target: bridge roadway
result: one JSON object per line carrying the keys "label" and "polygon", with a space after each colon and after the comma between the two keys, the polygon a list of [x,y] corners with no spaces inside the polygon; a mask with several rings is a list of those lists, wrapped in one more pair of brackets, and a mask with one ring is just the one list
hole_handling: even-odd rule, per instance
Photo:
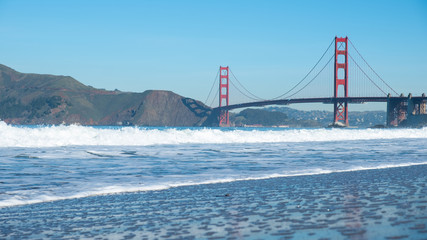
{"label": "bridge roadway", "polygon": [[[386,97],[342,97],[334,98],[336,97],[322,98],[302,98],[288,99],[270,100],[251,102],[238,104],[234,104],[226,106],[219,107],[212,109],[215,111],[221,110],[226,111],[234,109],[252,107],[258,107],[270,105],[285,105],[301,103],[317,103],[332,104],[336,102],[342,102],[346,101],[349,103],[359,103],[357,104],[368,102],[386,102],[390,99],[391,100],[400,100],[402,101],[409,98],[407,96],[391,97],[384,96]],[[426,96],[417,97],[413,96],[412,99],[415,100],[426,100],[427,98]]]}

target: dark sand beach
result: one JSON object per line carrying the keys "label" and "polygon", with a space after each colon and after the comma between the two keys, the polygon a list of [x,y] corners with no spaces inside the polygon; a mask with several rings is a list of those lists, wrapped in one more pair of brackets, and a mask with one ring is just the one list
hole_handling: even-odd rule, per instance
{"label": "dark sand beach", "polygon": [[279,178],[180,187],[159,191],[152,191],[98,196],[50,202],[4,208],[0,209],[0,238],[5,239],[201,239],[427,239],[427,165],[414,166]]}

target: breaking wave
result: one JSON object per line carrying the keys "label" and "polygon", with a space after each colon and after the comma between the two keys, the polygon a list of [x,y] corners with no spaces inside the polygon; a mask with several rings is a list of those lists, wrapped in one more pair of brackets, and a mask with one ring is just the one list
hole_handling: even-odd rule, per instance
{"label": "breaking wave", "polygon": [[409,139],[418,138],[427,138],[427,128],[417,129],[259,129],[228,129],[228,130],[212,128],[152,128],[130,127],[119,127],[115,128],[107,127],[101,127],[79,126],[75,125],[67,126],[62,125],[58,126],[39,126],[35,127],[15,126],[0,122],[0,147],[39,147],[78,146],[143,146],[165,144],[175,145],[176,144],[203,144],[258,143],[293,142],[330,141],[365,140],[382,139],[394,139],[405,138]]}

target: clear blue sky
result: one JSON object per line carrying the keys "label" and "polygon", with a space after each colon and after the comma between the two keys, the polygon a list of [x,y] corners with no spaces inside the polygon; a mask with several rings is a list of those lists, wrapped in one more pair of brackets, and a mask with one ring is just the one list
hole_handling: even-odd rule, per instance
{"label": "clear blue sky", "polygon": [[427,1],[247,1],[224,1],[220,0],[204,1],[105,1],[72,1],[42,0],[38,1],[0,0],[0,63],[26,73],[45,73],[71,76],[85,84],[104,89],[140,92],[150,89],[170,90],[187,97],[205,100],[220,65],[228,65],[249,90],[265,98],[274,97],[284,92],[301,79],[315,63],[335,36],[348,36],[369,63],[398,92],[420,94],[427,91]]}

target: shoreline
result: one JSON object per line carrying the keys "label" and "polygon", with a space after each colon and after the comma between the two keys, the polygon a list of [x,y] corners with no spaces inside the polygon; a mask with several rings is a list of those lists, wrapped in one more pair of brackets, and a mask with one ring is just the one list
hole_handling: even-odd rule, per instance
{"label": "shoreline", "polygon": [[400,239],[420,239],[426,236],[427,207],[426,164],[413,166],[325,174],[240,181],[178,187],[157,191],[140,192],[105,195],[4,208],[0,209],[0,220],[4,223],[0,228],[0,237],[13,238],[92,238],[96,237],[149,239],[156,238],[180,238],[213,239],[230,237],[236,239],[262,238],[266,239],[293,238],[319,239],[323,237],[330,238],[342,238],[371,239],[382,237]]}
{"label": "shoreline", "polygon": [[96,191],[95,189],[93,193],[83,193],[71,196],[59,197],[53,197],[45,196],[52,199],[40,200],[29,200],[25,202],[12,205],[6,205],[2,206],[0,203],[0,210],[4,208],[10,208],[27,205],[47,203],[68,200],[110,195],[127,194],[144,192],[157,191],[166,191],[173,188],[189,187],[193,186],[204,185],[220,184],[236,182],[247,181],[252,181],[265,180],[279,178],[287,178],[307,176],[325,175],[339,173],[377,170],[397,168],[402,168],[414,166],[425,165],[427,166],[427,162],[420,163],[412,163],[393,165],[395,166],[387,165],[369,168],[358,168],[346,170],[340,170],[334,171],[330,170],[326,170],[316,173],[307,173],[285,174],[274,174],[269,176],[261,177],[250,178],[232,179],[212,180],[204,182],[196,183],[192,183],[168,184],[164,186],[146,187],[136,187],[130,190],[117,190],[109,192],[104,193],[105,189]]}

